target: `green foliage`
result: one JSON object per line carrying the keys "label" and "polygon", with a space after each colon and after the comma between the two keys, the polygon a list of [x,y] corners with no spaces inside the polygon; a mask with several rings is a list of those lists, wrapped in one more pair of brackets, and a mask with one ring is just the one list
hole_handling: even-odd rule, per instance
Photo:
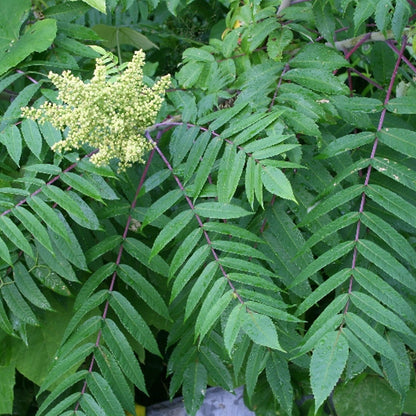
{"label": "green foliage", "polygon": [[[203,402],[206,387],[216,385],[231,391],[244,383],[246,404],[260,415],[303,415],[335,413],[341,415],[415,413],[416,289],[415,267],[416,181],[414,50],[411,46],[413,2],[402,0],[267,2],[112,0],[17,2],[2,5],[0,55],[0,209],[0,413],[24,414],[19,396],[22,375],[36,386],[36,415],[120,415],[134,411],[135,397],[153,396],[154,363],[160,363],[158,377],[169,378],[168,395],[183,394],[186,411],[194,416]],[[147,50],[142,93],[147,95],[169,68],[173,81],[157,117],[126,127],[147,143],[144,164],[136,163],[119,173],[119,158],[97,167],[95,142],[84,140],[67,149],[59,147],[78,126],[75,118],[65,131],[22,117],[21,107],[39,108],[45,101],[63,105],[47,74],[71,70],[85,89],[92,84],[95,59],[101,56],[109,94],[117,94],[117,79],[138,48]],[[124,111],[139,117],[142,109],[124,105],[110,114],[99,114],[86,126],[111,130],[118,126],[104,124]]]}

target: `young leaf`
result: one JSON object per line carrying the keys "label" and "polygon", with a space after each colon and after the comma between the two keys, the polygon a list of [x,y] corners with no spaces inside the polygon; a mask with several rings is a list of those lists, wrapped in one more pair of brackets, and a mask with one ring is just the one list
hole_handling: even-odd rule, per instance
{"label": "young leaf", "polygon": [[347,361],[349,351],[348,344],[345,338],[341,335],[340,331],[331,331],[324,335],[315,347],[312,356],[310,364],[310,369],[311,385],[315,401],[315,413],[327,398],[338,381],[343,371]]}

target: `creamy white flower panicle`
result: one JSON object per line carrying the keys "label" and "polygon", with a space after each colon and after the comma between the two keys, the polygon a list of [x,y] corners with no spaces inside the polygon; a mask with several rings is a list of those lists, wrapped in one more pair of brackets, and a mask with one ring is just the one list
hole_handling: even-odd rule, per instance
{"label": "creamy white flower panicle", "polygon": [[21,112],[25,117],[42,122],[48,121],[61,131],[69,126],[69,132],[67,138],[53,145],[52,149],[56,151],[64,151],[80,148],[85,142],[100,150],[90,158],[92,162],[98,165],[108,164],[111,159],[118,158],[120,171],[136,162],[143,162],[143,155],[153,147],[144,136],[145,129],[153,125],[164,99],[165,92],[170,83],[170,75],[164,76],[150,88],[143,84],[143,68],[145,56],[143,51],[137,51],[123,72],[114,78],[107,75],[106,67],[102,58],[97,59],[93,78],[86,83],[76,77],[69,71],[65,71],[60,75],[51,72],[48,76],[59,91],[58,98],[64,104],[44,103],[37,109],[24,107]]}

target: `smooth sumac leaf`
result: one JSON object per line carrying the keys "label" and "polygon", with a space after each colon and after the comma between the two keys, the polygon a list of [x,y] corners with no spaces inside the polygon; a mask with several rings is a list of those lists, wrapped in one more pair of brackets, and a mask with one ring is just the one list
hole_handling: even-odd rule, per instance
{"label": "smooth sumac leaf", "polygon": [[111,235],[100,241],[95,245],[90,248],[85,254],[86,259],[88,263],[92,262],[112,250],[119,247],[122,241],[122,235]]}
{"label": "smooth sumac leaf", "polygon": [[189,255],[194,249],[198,243],[203,233],[202,228],[196,228],[186,237],[180,246],[177,250],[171,262],[169,270],[169,279],[176,274],[177,270],[183,265],[186,259]]}
{"label": "smooth sumac leaf", "polygon": [[15,283],[21,294],[33,304],[41,309],[48,310],[53,310],[50,304],[38,287],[34,282],[32,277],[22,263],[18,262],[13,266],[14,279]]}
{"label": "smooth sumac leaf", "polygon": [[99,374],[93,371],[87,375],[87,379],[88,387],[91,392],[106,414],[113,415],[121,415],[124,413],[120,403],[114,393],[107,381]]}
{"label": "smooth sumac leaf", "polygon": [[233,383],[231,375],[229,370],[218,355],[206,347],[203,346],[199,355],[201,362],[205,367],[213,381],[215,385],[217,385],[228,391],[232,391],[233,387]]}
{"label": "smooth sumac leaf", "polygon": [[399,41],[403,35],[403,31],[409,20],[409,15],[410,17],[411,11],[410,6],[406,0],[396,0],[396,4],[393,15],[392,20],[392,29],[395,39]]}
{"label": "smooth sumac leaf", "polygon": [[282,198],[290,200],[297,202],[295,197],[293,193],[292,187],[289,181],[282,171],[276,167],[266,166],[262,166],[261,173],[261,179],[265,188],[271,193]]}
{"label": "smooth sumac leaf", "polygon": [[[357,97],[337,96],[330,99],[339,109],[353,112],[364,113],[372,113],[381,112],[383,105],[382,101],[374,98],[363,97],[355,96]],[[372,134],[375,135],[375,133]]]}
{"label": "smooth sumac leaf", "polygon": [[258,344],[254,343],[251,348],[247,361],[245,375],[245,388],[248,396],[251,401],[251,399],[260,374],[263,371],[266,364],[267,357],[265,348]]}
{"label": "smooth sumac leaf", "polygon": [[204,202],[197,204],[194,208],[195,212],[199,215],[207,218],[224,219],[230,219],[243,217],[248,215],[252,215],[252,212],[248,211],[243,208],[239,206],[227,203],[213,202]]}
{"label": "smooth sumac leaf", "polygon": [[338,381],[345,367],[348,357],[349,350],[347,340],[342,336],[340,331],[332,331],[325,334],[317,344],[313,352],[310,364],[310,369],[311,385],[315,401],[315,413],[329,395]]}
{"label": "smooth sumac leaf", "polygon": [[416,132],[405,129],[395,128],[385,128],[378,132],[378,137],[380,141],[384,144],[397,151],[407,156],[416,157]]}
{"label": "smooth sumac leaf", "polygon": [[58,234],[69,242],[70,242],[66,227],[64,225],[54,209],[53,209],[45,202],[40,198],[36,196],[33,196],[27,199],[28,204],[32,209],[54,232]]}
{"label": "smooth sumac leaf", "polygon": [[394,361],[398,359],[396,352],[393,349],[381,335],[377,332],[365,321],[357,315],[352,312],[348,312],[345,316],[345,320],[348,328],[359,338],[366,344],[371,348],[382,355]]}
{"label": "smooth sumac leaf", "polygon": [[77,204],[82,212],[82,218],[74,213],[68,211],[69,216],[76,222],[83,227],[92,230],[102,230],[98,219],[95,211],[99,210],[94,210],[74,191],[68,190],[67,193],[70,198]]}
{"label": "smooth sumac leaf", "polygon": [[283,78],[296,82],[298,84],[316,91],[331,94],[342,94],[348,92],[347,86],[330,72],[325,70],[312,68],[297,68],[287,71]]}
{"label": "smooth sumac leaf", "polygon": [[330,142],[328,146],[320,153],[319,158],[328,158],[336,156],[346,151],[353,150],[357,148],[373,142],[376,136],[374,132],[359,132],[361,133],[351,134],[338,138],[334,141]]}
{"label": "smooth sumac leaf", "polygon": [[354,279],[370,294],[390,308],[393,311],[397,313],[410,323],[416,321],[416,314],[400,293],[386,282],[379,276],[369,270],[357,266],[353,271]]}
{"label": "smooth sumac leaf", "polygon": [[231,268],[240,272],[245,272],[257,275],[270,276],[275,276],[275,273],[270,271],[264,267],[256,263],[236,258],[230,257],[221,257],[220,262],[223,266],[227,268]]}
{"label": "smooth sumac leaf", "polygon": [[271,350],[266,366],[266,376],[271,389],[274,395],[282,407],[288,415],[292,414],[292,408],[294,400],[294,394],[287,360],[277,352]]}
{"label": "smooth sumac leaf", "polygon": [[394,313],[380,304],[380,303],[371,296],[359,292],[351,291],[350,298],[353,304],[364,313],[375,321],[389,328],[406,335],[411,338],[416,339],[416,337],[407,325]]}
{"label": "smooth sumac leaf", "polygon": [[11,219],[4,215],[0,217],[0,231],[18,248],[24,252],[31,257],[34,258],[33,250],[32,249],[26,238],[20,230],[13,222]]}
{"label": "smooth sumac leaf", "polygon": [[184,168],[184,176],[186,182],[191,178],[195,171],[197,167],[208,144],[211,137],[211,132],[207,131],[200,134],[191,148],[186,162]]}
{"label": "smooth sumac leaf", "polygon": [[48,185],[43,188],[43,193],[53,202],[55,202],[70,214],[85,220],[89,220],[85,216],[79,205],[65,192],[61,189],[53,185]]}
{"label": "smooth sumac leaf", "polygon": [[23,135],[23,137],[28,147],[33,154],[39,159],[40,154],[42,149],[42,137],[39,130],[37,123],[35,121],[28,119],[24,119],[21,124],[21,128]]}
{"label": "smooth sumac leaf", "polygon": [[210,221],[203,224],[206,231],[216,232],[225,235],[233,236],[235,238],[239,238],[244,240],[251,241],[257,243],[264,243],[264,240],[257,236],[257,235],[246,229],[233,224],[218,222],[214,222]]}
{"label": "smooth sumac leaf", "polygon": [[193,276],[199,269],[205,261],[210,252],[210,248],[208,245],[204,245],[196,250],[187,261],[178,274],[175,278],[172,288],[170,302],[177,296]]}
{"label": "smooth sumac leaf", "polygon": [[146,279],[137,271],[130,266],[125,264],[120,264],[118,267],[118,274],[121,279],[134,290],[136,291],[137,295],[143,299],[148,305],[152,309],[160,315],[169,320],[169,313],[165,302],[157,290],[152,286],[150,282]]}
{"label": "smooth sumac leaf", "polygon": [[13,333],[13,328],[11,323],[10,322],[5,309],[4,308],[3,302],[0,298],[0,328],[7,334],[12,335]]}
{"label": "smooth sumac leaf", "polygon": [[352,274],[352,269],[343,269],[333,275],[328,279],[319,285],[298,307],[296,311],[296,315],[300,316],[320,300],[328,294],[334,290],[341,284],[345,282]]}
{"label": "smooth sumac leaf", "polygon": [[53,250],[49,236],[45,228],[39,221],[36,216],[31,213],[31,212],[20,206],[13,209],[12,210],[13,215],[18,219],[27,230],[31,233],[34,238],[38,241],[47,249],[53,254]]}
{"label": "smooth sumac leaf", "polygon": [[171,207],[183,196],[183,192],[179,189],[174,189],[165,194],[148,208],[146,212],[145,217],[142,223],[142,228],[151,223],[160,216],[167,210]]}
{"label": "smooth sumac leaf", "polygon": [[102,407],[96,402],[90,394],[86,393],[84,393],[80,401],[80,405],[87,415],[94,416],[105,416],[106,414]]}
{"label": "smooth sumac leaf", "polygon": [[334,262],[351,251],[355,245],[355,241],[346,241],[336,246],[335,246],[323,254],[311,263],[305,268],[301,272],[295,279],[290,286],[292,288],[301,283],[312,275],[326,266]]}
{"label": "smooth sumac leaf", "polygon": [[226,241],[222,240],[211,240],[211,246],[215,249],[225,253],[231,253],[239,255],[248,258],[256,258],[266,260],[268,260],[268,258],[264,253],[259,250],[248,245],[243,243],[231,241],[230,240]]}
{"label": "smooth sumac leaf", "polygon": [[198,361],[192,361],[187,367],[184,373],[183,380],[183,387],[184,401],[186,412],[190,414],[191,416],[196,414],[197,410],[199,409],[203,402],[205,395],[208,379],[207,371],[203,365]]}
{"label": "smooth sumac leaf", "polygon": [[245,313],[246,313],[244,305],[240,304],[234,307],[229,316],[226,324],[223,331],[224,339],[224,344],[230,357],[231,357],[234,345],[240,332],[240,330]]}
{"label": "smooth sumac leaf", "polygon": [[275,326],[270,318],[264,315],[249,311],[248,310],[244,317],[242,324],[242,328],[247,335],[257,344],[284,352],[283,348],[280,345],[277,334]]}
{"label": "smooth sumac leaf", "polygon": [[159,234],[154,241],[153,246],[151,252],[151,257],[157,255],[176,235],[191,221],[194,216],[193,211],[189,210],[185,210],[180,213],[165,226]]}
{"label": "smooth sumac leaf", "polygon": [[16,317],[27,324],[36,326],[40,324],[36,316],[30,307],[17,289],[15,284],[7,277],[4,281],[3,287],[1,289],[1,293],[4,300],[9,308]]}
{"label": "smooth sumac leaf", "polygon": [[[125,336],[111,319],[107,318],[105,321],[102,332],[104,341],[116,360],[117,360],[123,372],[129,380],[133,382],[141,391],[147,393],[143,373],[131,347]],[[112,414],[122,414],[120,413],[109,413]]]}
{"label": "smooth sumac leaf", "polygon": [[60,179],[69,186],[83,194],[92,198],[99,201],[103,201],[102,200],[101,196],[98,190],[91,182],[80,176],[72,172],[66,172],[60,175]]}
{"label": "smooth sumac leaf", "polygon": [[416,172],[413,170],[401,164],[389,159],[385,158],[378,158],[376,157],[371,160],[371,164],[377,171],[401,184],[415,191],[416,191]]}
{"label": "smooth sumac leaf", "polygon": [[27,171],[31,171],[40,173],[44,173],[54,175],[59,175],[62,171],[62,169],[58,166],[50,164],[34,164],[32,165],[28,165],[23,168]]}
{"label": "smooth sumac leaf", "polygon": [[387,110],[392,112],[396,114],[416,114],[416,104],[414,98],[411,96],[404,96],[400,97],[394,98],[390,100],[389,101],[386,106]]}
{"label": "smooth sumac leaf", "polygon": [[215,275],[218,269],[218,265],[215,261],[211,261],[208,265],[204,267],[193,286],[188,296],[186,305],[185,312],[184,320],[186,321],[194,310],[198,303],[204,295],[207,288],[211,282]]}
{"label": "smooth sumac leaf", "polygon": [[413,276],[406,267],[405,267],[387,251],[372,241],[364,239],[360,239],[357,244],[358,252],[362,255],[369,261],[374,264],[384,272],[391,276],[394,279],[414,292],[416,292],[416,282]]}
{"label": "smooth sumac leaf", "polygon": [[286,312],[278,309],[277,301],[275,305],[271,306],[267,304],[250,300],[245,302],[245,304],[249,310],[274,318],[277,321],[300,322],[301,320],[290,314]]}
{"label": "smooth sumac leaf", "polygon": [[363,344],[349,329],[344,327],[342,331],[342,335],[347,341],[351,351],[363,362],[377,373],[382,376],[382,373],[377,362],[373,357],[374,353],[367,349]]}
{"label": "smooth sumac leaf", "polygon": [[[82,397],[82,393],[79,391],[80,392],[73,393],[63,399],[63,400],[59,401],[57,405],[50,410],[48,412],[46,416],[68,416],[68,412],[63,413],[68,407],[72,405],[76,402]],[[79,412],[81,416],[84,414],[80,412]],[[74,413],[71,411],[70,415]]]}
{"label": "smooth sumac leaf", "polygon": [[229,203],[233,197],[238,185],[245,164],[246,156],[243,150],[238,151],[234,146],[227,144],[223,155],[221,159],[218,175],[217,187],[218,199],[219,203]]}
{"label": "smooth sumac leaf", "polygon": [[111,294],[109,301],[110,305],[117,315],[118,318],[131,336],[137,341],[147,350],[156,355],[161,356],[159,349],[153,334],[149,327],[145,321],[127,299],[121,294],[119,292],[113,291]]}
{"label": "smooth sumac leaf", "polygon": [[11,258],[8,246],[7,245],[0,236],[0,258],[2,258],[7,264],[11,266],[13,264]]}
{"label": "smooth sumac leaf", "polygon": [[96,361],[103,376],[111,386],[115,394],[119,400],[123,408],[127,411],[135,413],[134,399],[132,386],[128,384],[116,360],[107,348],[101,345],[100,345],[94,356]]}
{"label": "smooth sumac leaf", "polygon": [[183,160],[189,151],[192,147],[195,139],[201,130],[197,127],[189,127],[184,123],[176,128],[171,138],[169,145],[170,151],[173,157],[172,164],[174,168],[178,166]]}

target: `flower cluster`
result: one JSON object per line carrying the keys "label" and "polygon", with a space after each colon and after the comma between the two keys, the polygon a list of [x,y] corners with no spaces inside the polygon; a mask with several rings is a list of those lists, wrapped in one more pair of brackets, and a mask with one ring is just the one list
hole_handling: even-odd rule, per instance
{"label": "flower cluster", "polygon": [[102,58],[97,59],[95,71],[92,79],[86,83],[76,77],[69,71],[65,71],[60,75],[50,72],[48,77],[59,90],[58,98],[63,104],[46,102],[37,109],[33,108],[22,108],[23,116],[42,122],[48,121],[62,131],[69,126],[69,132],[66,138],[53,146],[53,150],[60,151],[80,148],[85,142],[100,150],[90,158],[92,162],[98,165],[108,164],[111,159],[118,158],[121,171],[137,161],[143,162],[143,156],[152,146],[144,136],[144,130],[154,123],[163,101],[165,92],[170,83],[170,75],[164,76],[150,88],[143,84],[143,69],[145,54],[141,51],[137,51],[134,55],[132,61],[128,63],[124,71],[115,77],[109,77],[106,66]]}

